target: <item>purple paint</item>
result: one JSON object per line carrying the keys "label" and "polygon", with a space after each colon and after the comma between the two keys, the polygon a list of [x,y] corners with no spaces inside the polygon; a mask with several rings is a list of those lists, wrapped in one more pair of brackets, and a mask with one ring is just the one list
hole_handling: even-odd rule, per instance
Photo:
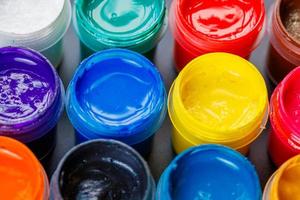
{"label": "purple paint", "polygon": [[[54,147],[54,136],[50,137],[48,134],[55,135],[54,129],[61,114],[63,106],[63,89],[61,81],[53,66],[49,63],[47,59],[37,52],[32,50],[16,47],[0,48],[0,135],[7,136],[17,139],[26,144],[41,158],[45,156]],[[48,145],[40,144],[41,140]],[[52,141],[46,141],[50,139]]]}

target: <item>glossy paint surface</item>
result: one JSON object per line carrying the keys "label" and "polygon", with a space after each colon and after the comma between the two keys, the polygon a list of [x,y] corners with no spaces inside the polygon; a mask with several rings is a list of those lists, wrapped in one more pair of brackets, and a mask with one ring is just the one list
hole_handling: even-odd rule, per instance
{"label": "glossy paint surface", "polygon": [[[76,17],[74,24],[83,46],[88,48],[82,49],[82,50],[95,52],[106,49],[119,47],[136,51],[140,53],[147,53],[154,48],[166,30],[166,17],[165,0],[159,0],[148,1],[144,0],[90,0],[86,1],[80,0],[76,0],[74,10]],[[82,55],[86,54],[84,51]]]}
{"label": "glossy paint surface", "polygon": [[105,138],[117,139],[131,145],[139,143],[150,137],[157,130],[165,116],[166,110],[166,95],[164,85],[161,77],[158,71],[152,63],[145,58],[131,51],[118,49],[112,49],[95,54],[84,61],[80,66],[70,84],[67,95],[69,99],[67,111],[72,122],[79,134],[88,139]]}
{"label": "glossy paint surface", "polygon": [[51,199],[58,200],[63,199],[67,200],[80,199],[126,200],[128,199],[135,200],[153,200],[155,188],[154,186],[154,182],[146,163],[132,148],[122,143],[112,140],[94,140],[89,142],[83,143],[73,148],[61,161],[51,180]]}
{"label": "glossy paint surface", "polygon": [[247,153],[247,146],[262,132],[262,128],[265,124],[267,120],[268,100],[267,91],[264,79],[258,70],[248,61],[236,55],[224,53],[211,53],[199,57],[193,60],[182,70],[177,78],[174,82],[169,94],[169,115],[173,125],[175,128],[173,134],[173,144],[176,151],[178,153],[187,148],[201,144],[208,143],[214,143],[226,145],[238,150],[243,153]]}
{"label": "glossy paint surface", "polygon": [[260,199],[261,194],[260,187],[257,175],[253,167],[247,159],[231,149],[216,145],[205,145],[193,148],[192,148],[177,156],[165,171],[162,176],[158,184],[157,199],[160,200],[164,200],[199,199],[203,200],[212,199],[222,199],[227,200],[238,199],[251,200]]}
{"label": "glossy paint surface", "polygon": [[[0,63],[1,67],[0,72],[0,108],[1,112],[0,117],[1,124],[0,127],[3,133],[11,131],[9,127],[14,127],[18,129],[35,124],[38,119],[44,115],[53,104],[60,96],[60,84],[58,76],[52,66],[46,59],[36,52],[28,49],[13,47],[0,48]],[[18,134],[14,130],[12,134]],[[59,102],[56,102],[59,108]],[[56,107],[57,110],[61,109]],[[55,111],[55,106],[53,108]]]}
{"label": "glossy paint surface", "polygon": [[0,177],[1,175],[0,184],[0,199],[7,199],[20,200],[24,199],[41,200],[45,199],[48,194],[48,186],[45,181],[44,172],[41,166],[38,161],[30,151],[30,150],[20,143],[14,140],[4,137],[0,136],[0,141],[1,145],[0,150]]}
{"label": "glossy paint surface", "polygon": [[270,136],[270,144],[269,149],[273,162],[278,166],[280,165],[290,158],[298,154],[299,154],[299,148],[300,144],[299,140],[300,134],[299,130],[300,126],[299,118],[300,112],[299,102],[300,90],[299,82],[300,72],[300,67],[297,67],[285,77],[285,78],[275,89],[271,99],[271,105],[270,122],[272,129]]}
{"label": "glossy paint surface", "polygon": [[221,1],[217,0],[203,1],[188,1],[186,0],[181,3],[183,14],[186,19],[193,28],[200,33],[212,38],[220,40],[230,40],[234,39],[239,38],[246,35],[254,29],[257,23],[259,16],[260,10],[252,3],[253,1],[234,0],[230,0]]}
{"label": "glossy paint surface", "polygon": [[293,157],[284,163],[272,176],[269,180],[264,191],[263,197],[265,197],[262,199],[271,200],[278,200],[299,199],[300,197],[299,187],[300,181],[299,182],[300,170],[300,156],[298,155]]}

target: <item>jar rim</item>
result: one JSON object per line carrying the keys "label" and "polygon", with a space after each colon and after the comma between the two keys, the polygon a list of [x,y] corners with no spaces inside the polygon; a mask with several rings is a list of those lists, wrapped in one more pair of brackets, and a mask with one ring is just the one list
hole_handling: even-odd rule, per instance
{"label": "jar rim", "polygon": [[272,194],[272,197],[277,197],[277,199],[279,199],[278,195],[278,191],[280,186],[279,183],[282,176],[286,169],[290,167],[289,166],[297,164],[299,165],[300,163],[300,155],[297,155],[291,158],[287,161],[272,175],[273,179],[271,183],[270,181],[269,192],[271,196]]}
{"label": "jar rim", "polygon": [[254,167],[247,158],[238,152],[233,150],[230,148],[222,145],[214,144],[206,144],[198,146],[189,148],[176,156],[164,171],[158,183],[156,197],[160,200],[167,198],[167,200],[172,199],[171,195],[170,190],[174,185],[172,182],[172,174],[174,174],[176,169],[181,165],[184,165],[180,162],[184,162],[188,158],[192,156],[199,156],[202,154],[206,154],[210,152],[216,152],[221,154],[231,162],[231,161],[244,166],[244,171],[248,170],[249,174],[253,177],[252,181],[253,185],[256,189],[257,193],[256,195],[258,200],[261,196],[261,189],[257,173]]}
{"label": "jar rim", "polygon": [[[0,53],[21,55],[29,59],[33,59],[37,58],[48,69],[54,79],[54,89],[53,94],[45,109],[41,112],[35,114],[35,115],[12,121],[7,120],[1,124],[0,131],[0,135],[13,137],[24,142],[29,142],[41,137],[45,134],[51,129],[55,126],[62,112],[63,108],[63,102],[64,90],[60,78],[52,64],[40,53],[34,50],[28,48],[20,47],[0,47]],[[28,124],[29,121],[35,121],[35,123]],[[15,127],[16,124],[19,128],[17,130]]]}
{"label": "jar rim", "polygon": [[[77,145],[68,151],[63,157],[60,161],[53,175],[52,176],[50,184],[51,186],[51,195],[53,194],[56,198],[58,195],[58,199],[63,199],[62,197],[60,181],[60,175],[64,165],[68,158],[69,158],[75,154],[82,149],[86,147],[86,149],[90,145],[102,144],[107,145],[117,145],[129,151],[133,157],[134,156],[137,160],[137,161],[141,163],[147,178],[147,186],[143,200],[147,200],[150,196],[154,196],[155,190],[154,184],[155,184],[148,165],[147,163],[137,151],[130,146],[122,142],[116,140],[110,139],[94,139],[96,140],[91,140]],[[100,156],[102,155],[97,155]]]}
{"label": "jar rim", "polygon": [[300,42],[290,35],[290,34],[286,29],[282,21],[280,11],[281,6],[284,1],[282,0],[277,0],[271,7],[271,13],[270,11],[268,30],[270,38],[270,41],[272,45],[276,50],[278,52],[286,59],[296,65],[300,65],[300,58],[299,60],[300,52]]}
{"label": "jar rim", "polygon": [[[132,48],[153,38],[153,37],[157,37],[154,42],[159,41],[164,34],[166,30],[167,12],[165,4],[165,0],[155,0],[155,1],[159,7],[158,17],[148,26],[142,29],[138,29],[131,33],[111,33],[104,29],[100,29],[94,26],[94,24],[89,23],[81,7],[82,1],[76,0],[73,8],[74,22],[73,24],[77,33],[81,39],[81,40],[87,47],[93,46],[88,44],[87,45],[87,40],[81,35],[79,29],[83,29],[87,34],[93,38],[93,43],[98,43],[104,47],[103,49],[119,47],[120,48]],[[158,10],[156,9],[152,9],[152,13]],[[90,48],[96,51],[100,49]],[[140,53],[147,52],[146,49]],[[147,24],[151,23],[148,20]]]}
{"label": "jar rim", "polygon": [[39,186],[33,188],[34,190],[33,192],[36,200],[37,199],[47,200],[49,196],[49,185],[47,176],[42,166],[39,162],[38,160],[32,152],[22,143],[14,139],[8,137],[0,136],[1,146],[1,148],[5,148],[8,151],[13,151],[9,153],[13,153],[17,156],[24,155],[28,158],[22,160],[28,163],[30,163],[31,167],[35,169],[37,173],[35,178],[36,186]]}
{"label": "jar rim", "polygon": [[[68,87],[67,94],[67,113],[75,129],[82,134],[92,139],[95,139],[100,137],[109,138],[118,138],[127,143],[132,144],[138,143],[156,132],[162,123],[166,112],[166,93],[162,78],[159,72],[151,62],[143,56],[131,51],[123,49],[111,49],[98,52],[83,61],[78,68]],[[92,68],[96,66],[95,63],[99,63],[120,57],[128,59],[132,62],[133,66],[136,65],[140,66],[142,70],[146,71],[151,74],[151,78],[155,83],[151,97],[142,109],[144,112],[137,112],[131,117],[133,121],[130,126],[126,123],[127,117],[124,119],[113,119],[112,123],[118,122],[118,126],[113,126],[109,125],[109,130],[108,125],[97,120],[87,113],[82,107],[78,99],[78,96],[76,92],[76,88],[78,81],[86,72],[88,68]]]}
{"label": "jar rim", "polygon": [[41,52],[46,50],[54,45],[59,41],[60,41],[67,31],[69,26],[71,22],[71,5],[70,0],[64,0],[64,4],[63,8],[60,13],[55,20],[54,20],[47,26],[41,29],[31,33],[22,34],[11,33],[0,31],[1,40],[0,38],[0,46],[8,46],[12,45],[21,46],[25,46],[36,50]]}
{"label": "jar rim", "polygon": [[[252,34],[259,29],[261,33],[258,35],[256,40],[251,49],[252,50],[256,48],[260,42],[264,34],[264,30],[266,18],[266,14],[265,10],[264,1],[260,0],[261,10],[260,14],[254,27],[248,33],[241,37],[230,40],[221,40],[210,37],[195,30],[191,25],[186,19],[181,11],[180,6],[181,0],[174,0],[172,4],[173,16],[169,18],[173,19],[174,24],[176,20],[176,25],[173,24],[175,30],[175,25],[180,33],[189,39],[191,44],[189,44],[195,48],[193,49],[199,49],[201,46],[201,49],[205,48],[206,49],[213,49],[210,51],[220,51],[221,48],[224,52],[224,45],[230,46],[227,48],[232,50],[232,45],[238,44],[241,40],[245,41],[248,35]],[[242,55],[245,56],[250,56],[248,55]],[[240,51],[236,53],[241,53]]]}
{"label": "jar rim", "polygon": [[[234,55],[225,53],[211,53],[199,57],[190,62],[182,71],[179,75],[175,80],[170,90],[169,95],[168,105],[169,109],[169,115],[172,122],[175,127],[180,131],[180,130],[185,132],[184,135],[189,136],[190,139],[194,138],[195,141],[200,139],[201,140],[213,142],[219,142],[233,146],[240,147],[245,145],[245,143],[249,143],[255,139],[262,131],[264,128],[268,118],[268,103],[267,90],[264,81],[259,72],[254,65],[247,61],[247,65],[251,66],[251,70],[255,70],[255,74],[259,75],[257,79],[261,86],[262,90],[264,94],[261,100],[265,97],[265,100],[261,102],[259,107],[261,107],[259,112],[257,112],[251,121],[243,126],[232,129],[226,129],[227,134],[223,134],[224,138],[220,137],[220,133],[224,133],[225,130],[221,129],[213,129],[209,128],[200,121],[195,118],[185,107],[180,94],[180,86],[183,75],[191,71],[193,67],[194,71],[200,67],[193,64],[207,56],[220,55],[228,56],[234,58],[242,59],[241,61],[245,62],[246,60]],[[181,118],[176,116],[180,114]],[[189,130],[184,131],[186,128]],[[242,128],[245,131],[241,131]],[[246,130],[247,134],[244,134]]]}
{"label": "jar rim", "polygon": [[[286,140],[284,141],[288,143],[288,140],[290,140],[297,144],[300,149],[300,133],[298,128],[294,125],[293,120],[292,120],[290,115],[289,115],[285,105],[285,91],[287,91],[289,87],[293,84],[294,77],[298,75],[300,78],[300,67],[297,67],[284,78],[274,91],[274,92],[271,98],[271,110],[270,120],[273,127],[276,123],[277,125],[278,126],[284,126],[282,127],[273,128],[278,131],[275,132],[279,134]],[[277,123],[274,122],[276,121]]]}

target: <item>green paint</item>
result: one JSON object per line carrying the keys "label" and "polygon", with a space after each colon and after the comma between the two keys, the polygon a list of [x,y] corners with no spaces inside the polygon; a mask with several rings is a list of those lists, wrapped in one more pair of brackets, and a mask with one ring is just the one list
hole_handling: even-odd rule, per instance
{"label": "green paint", "polygon": [[93,51],[97,51],[110,48],[127,48],[142,53],[146,53],[156,46],[157,42],[160,40],[166,29],[167,19],[165,4],[165,0],[76,0],[74,8],[74,25],[80,38],[82,43]]}

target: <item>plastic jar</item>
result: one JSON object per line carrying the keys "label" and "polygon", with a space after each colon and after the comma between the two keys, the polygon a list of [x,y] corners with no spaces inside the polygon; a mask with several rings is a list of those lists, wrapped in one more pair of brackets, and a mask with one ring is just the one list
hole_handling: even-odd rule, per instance
{"label": "plastic jar", "polygon": [[59,119],[63,109],[64,93],[64,89],[61,81],[55,69],[46,58],[36,51],[24,48],[16,47],[5,47],[0,49],[0,135],[14,138],[26,144],[36,155],[39,159],[43,159],[53,150],[55,145],[56,125]]}
{"label": "plastic jar", "polygon": [[228,0],[224,1],[216,0],[174,0],[171,5],[170,18],[170,24],[174,39],[174,57],[176,68],[179,71],[190,61],[200,55],[213,52],[226,52],[235,54],[249,59],[251,53],[258,45],[261,40],[264,33],[265,15],[264,0],[250,0],[246,1],[238,0]]}
{"label": "plastic jar", "polygon": [[272,176],[269,180],[265,187],[264,193],[263,196],[263,200],[280,200],[299,199],[300,197],[299,185],[300,183],[300,155],[297,155],[284,163]]}
{"label": "plastic jar", "polygon": [[300,67],[297,67],[285,77],[283,81],[277,86],[272,95],[270,103],[270,117],[271,131],[269,141],[269,152],[272,159],[274,163],[278,166],[280,165],[290,158],[300,153],[300,133],[299,129],[300,125],[299,122],[300,106],[299,108],[300,102],[299,96],[300,94]]}
{"label": "plastic jar", "polygon": [[154,200],[155,194],[155,184],[149,169],[146,163],[140,155],[133,149],[129,146],[120,142],[112,140],[94,140],[77,145],[67,153],[60,162],[56,170],[51,179],[50,198],[52,200],[94,199],[119,199],[142,200]]}
{"label": "plastic jar", "polygon": [[0,47],[11,46],[22,46],[34,49],[40,52],[49,59],[52,64],[56,67],[62,62],[63,54],[62,39],[68,29],[71,19],[71,5],[69,0],[52,0],[51,2],[34,0],[27,1],[21,0],[6,0],[5,2],[1,2],[0,11]]}
{"label": "plastic jar", "polygon": [[34,155],[26,146],[19,142],[13,139],[6,137],[0,136],[0,164],[1,162],[0,171],[0,199],[6,200],[10,199],[19,200],[27,199],[34,200],[49,200],[49,185],[48,181],[47,176],[42,166]]}
{"label": "plastic jar", "polygon": [[268,115],[268,96],[266,86],[263,77],[253,64],[238,56],[225,53],[211,53],[199,57],[191,61],[180,73],[174,82],[170,90],[168,104],[169,115],[173,126],[173,132],[172,136],[174,151],[178,153],[192,146],[208,143],[216,143],[229,146],[245,154],[248,152],[249,146],[260,134],[263,130],[267,121]]}
{"label": "plastic jar", "polygon": [[164,84],[161,75],[154,65],[146,58],[132,51],[119,49],[112,49],[96,53],[82,62],[71,81],[67,91],[67,112],[70,120],[76,131],[76,137],[77,143],[92,139],[104,138],[109,139],[115,139],[131,145],[144,155],[150,153],[153,135],[160,127],[166,115],[166,94]]}
{"label": "plastic jar", "polygon": [[203,145],[191,148],[177,156],[165,170],[160,178],[157,189],[156,200],[206,199],[242,199],[261,200],[261,189],[258,177],[254,167],[244,156],[235,151],[225,147],[217,145]]}
{"label": "plastic jar", "polygon": [[277,0],[271,8],[270,22],[268,28],[270,39],[270,45],[267,65],[268,71],[269,76],[273,83],[277,84],[291,71],[296,67],[300,65],[300,19],[299,21],[300,16],[299,12],[300,6],[300,2],[297,0]]}
{"label": "plastic jar", "polygon": [[165,5],[165,0],[154,0],[150,1],[144,0],[103,0],[99,1],[85,0],[76,0],[75,2],[73,14],[74,14],[74,26],[81,43],[81,52],[82,58],[86,58],[93,53],[102,50],[112,48],[124,48],[132,50],[145,55],[150,58],[153,56],[154,49],[164,34],[167,28],[167,13]]}

